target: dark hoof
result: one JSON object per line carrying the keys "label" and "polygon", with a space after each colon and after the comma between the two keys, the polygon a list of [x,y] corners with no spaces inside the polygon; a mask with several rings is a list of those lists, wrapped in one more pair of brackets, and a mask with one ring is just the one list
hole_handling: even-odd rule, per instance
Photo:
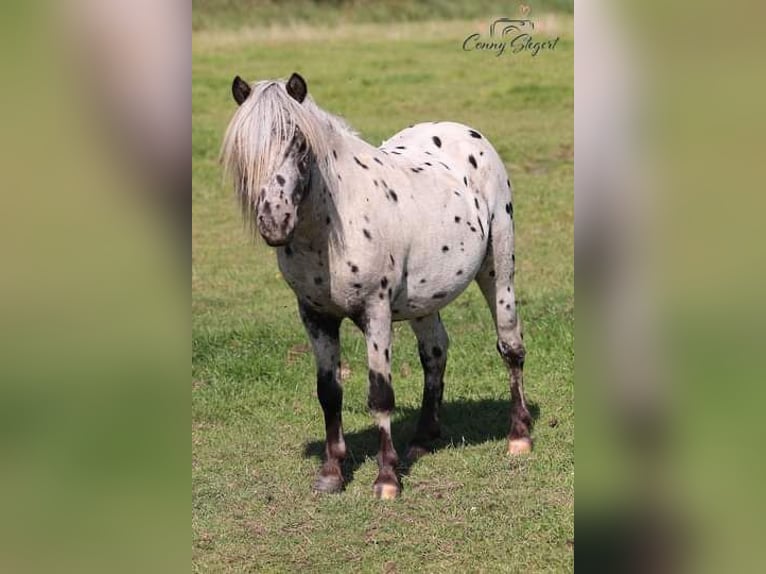
{"label": "dark hoof", "polygon": [[412,462],[416,461],[420,458],[430,453],[430,451],[427,447],[417,444],[412,444],[407,451],[406,456],[408,460]]}
{"label": "dark hoof", "polygon": [[314,484],[314,491],[317,492],[331,494],[341,492],[343,488],[343,481],[342,477],[335,475],[319,475]]}
{"label": "dark hoof", "polygon": [[381,483],[375,483],[373,486],[373,490],[376,498],[383,500],[391,500],[396,499],[399,495],[401,490],[398,485],[386,482]]}

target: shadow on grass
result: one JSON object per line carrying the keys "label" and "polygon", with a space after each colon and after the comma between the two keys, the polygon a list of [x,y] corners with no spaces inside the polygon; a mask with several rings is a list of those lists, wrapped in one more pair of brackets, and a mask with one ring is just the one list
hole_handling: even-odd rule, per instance
{"label": "shadow on grass", "polygon": [[[436,452],[451,445],[473,445],[506,438],[508,433],[510,404],[510,400],[484,399],[475,401],[458,401],[443,404],[441,412],[441,438],[435,440],[431,446],[431,452]],[[364,430],[344,434],[348,454],[343,464],[344,486],[353,481],[355,471],[370,457],[374,458],[378,453],[379,434],[377,428],[372,425]],[[397,408],[392,423],[392,434],[395,446],[400,459],[399,471],[400,477],[406,477],[413,465],[418,462],[405,459],[409,440],[413,437],[420,413],[419,408]],[[304,450],[304,458],[316,458],[318,471],[324,452],[324,438],[306,443]],[[537,404],[528,402],[527,405],[533,420],[532,429],[541,412]]]}

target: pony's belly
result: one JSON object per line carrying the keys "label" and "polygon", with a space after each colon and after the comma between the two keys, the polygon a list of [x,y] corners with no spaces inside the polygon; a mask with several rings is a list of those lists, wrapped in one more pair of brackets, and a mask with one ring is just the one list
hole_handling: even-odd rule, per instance
{"label": "pony's belly", "polygon": [[[470,284],[478,270],[478,265],[467,270],[461,269],[455,270],[451,277],[444,275],[417,278],[413,281],[409,279],[403,284],[399,293],[393,302],[392,308],[394,320],[405,320],[419,317],[435,313],[459,296]],[[462,271],[458,276],[457,271]]]}

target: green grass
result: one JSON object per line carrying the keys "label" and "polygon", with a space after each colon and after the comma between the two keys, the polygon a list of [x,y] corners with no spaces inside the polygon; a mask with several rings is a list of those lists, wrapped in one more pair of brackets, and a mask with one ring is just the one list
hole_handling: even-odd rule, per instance
{"label": "green grass", "polygon": [[[512,16],[517,14],[520,2],[499,2],[495,0],[421,0],[417,1],[407,0],[193,0],[193,30],[215,28],[235,28],[299,22],[309,22],[313,24],[335,25],[344,22],[392,22],[481,18],[492,16]],[[525,3],[532,7],[532,12],[555,11],[571,13],[573,9],[573,0],[529,0]]]}
{"label": "green grass", "polygon": [[[533,58],[461,52],[460,41],[477,27],[475,23],[348,24],[332,31],[310,30],[257,33],[206,30],[193,36],[193,320],[192,405],[193,566],[196,571],[459,572],[572,571],[574,455],[573,368],[573,46],[570,17],[559,17],[552,23],[562,38],[557,51]],[[511,459],[505,454],[508,402],[507,375],[495,350],[495,336],[488,311],[474,285],[442,313],[452,341],[446,380],[443,438],[436,452],[407,469],[401,499],[387,503],[373,500],[371,486],[376,474],[376,442],[366,404],[366,371],[363,337],[346,321],[342,330],[344,358],[351,373],[345,383],[344,421],[353,478],[340,496],[319,496],[310,492],[325,431],[314,388],[314,366],[290,290],[279,276],[272,250],[246,237],[230,189],[224,184],[216,158],[222,134],[234,106],[228,89],[235,73],[250,80],[285,76],[300,70],[319,105],[342,115],[374,144],[414,121],[449,119],[470,124],[485,133],[503,157],[514,181],[519,298],[528,349],[526,387],[536,415],[535,451],[527,458]],[[395,325],[393,370],[398,409],[392,427],[399,452],[413,432],[422,385],[415,340],[406,324]]]}

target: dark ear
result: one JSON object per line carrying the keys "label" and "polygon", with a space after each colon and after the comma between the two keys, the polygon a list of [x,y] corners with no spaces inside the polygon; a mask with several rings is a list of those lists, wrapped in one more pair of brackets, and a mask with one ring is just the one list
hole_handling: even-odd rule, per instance
{"label": "dark ear", "polygon": [[232,85],[232,94],[235,101],[240,105],[245,101],[250,94],[251,90],[250,86],[243,80],[239,76],[235,76]]}
{"label": "dark ear", "polygon": [[307,86],[305,81],[298,73],[293,73],[287,83],[286,88],[287,93],[293,98],[300,103],[303,102],[307,94]]}

